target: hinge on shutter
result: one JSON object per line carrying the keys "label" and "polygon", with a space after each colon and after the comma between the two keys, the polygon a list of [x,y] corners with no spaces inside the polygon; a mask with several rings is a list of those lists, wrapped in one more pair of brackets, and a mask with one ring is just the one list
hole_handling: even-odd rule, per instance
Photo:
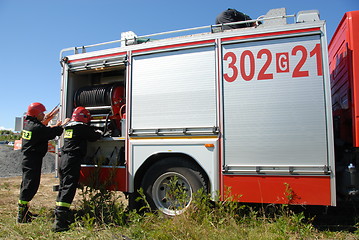
{"label": "hinge on shutter", "polygon": [[218,134],[219,132],[219,127],[213,127],[213,130],[212,128],[213,133]]}
{"label": "hinge on shutter", "polygon": [[326,164],[323,168],[325,174],[329,174],[330,170],[328,166]]}
{"label": "hinge on shutter", "polygon": [[123,61],[122,61],[127,68],[128,65],[128,56],[126,55]]}

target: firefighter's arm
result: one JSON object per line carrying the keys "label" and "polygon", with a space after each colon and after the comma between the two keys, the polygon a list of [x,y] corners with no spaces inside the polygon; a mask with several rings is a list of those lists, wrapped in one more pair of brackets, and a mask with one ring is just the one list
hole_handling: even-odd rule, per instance
{"label": "firefighter's arm", "polygon": [[53,127],[47,126],[42,126],[39,134],[41,137],[41,139],[45,140],[49,140],[53,139],[57,136],[60,136],[63,132],[63,127],[59,126],[51,126]]}

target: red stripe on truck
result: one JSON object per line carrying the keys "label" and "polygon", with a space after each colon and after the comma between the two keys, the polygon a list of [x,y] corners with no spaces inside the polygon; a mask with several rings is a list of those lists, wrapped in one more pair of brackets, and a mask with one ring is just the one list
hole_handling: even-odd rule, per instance
{"label": "red stripe on truck", "polygon": [[314,28],[302,29],[294,30],[282,31],[267,33],[257,34],[241,36],[230,37],[226,38],[222,38],[222,42],[238,40],[244,39],[255,38],[272,36],[283,35],[300,33],[309,32],[320,31],[320,28],[318,27]]}
{"label": "red stripe on truck", "polygon": [[125,56],[127,52],[118,52],[120,53],[116,53],[104,55],[95,56],[93,57],[83,58],[71,60],[67,61],[70,63],[84,61],[96,59],[102,58],[106,58],[111,57],[124,55]]}
{"label": "red stripe on truck", "polygon": [[145,52],[151,51],[162,50],[172,48],[177,48],[190,46],[206,44],[210,44],[215,42],[215,40],[213,39],[209,40],[207,40],[192,42],[177,44],[162,46],[150,48],[147,48],[135,50],[131,51],[134,53]]}

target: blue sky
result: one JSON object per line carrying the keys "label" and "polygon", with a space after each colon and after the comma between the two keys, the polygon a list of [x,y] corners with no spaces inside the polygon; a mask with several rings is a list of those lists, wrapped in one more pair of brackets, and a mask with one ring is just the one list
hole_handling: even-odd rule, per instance
{"label": "blue sky", "polygon": [[20,117],[24,113],[31,102],[41,102],[50,110],[60,102],[60,71],[59,56],[61,49],[77,46],[87,45],[119,39],[121,32],[134,31],[138,36],[142,35],[186,28],[211,25],[218,13],[230,7],[246,13],[252,18],[264,15],[269,9],[285,7],[288,14],[295,14],[302,10],[319,10],[321,19],[327,20],[328,42],[333,34],[337,25],[345,12],[359,10],[359,0],[272,0],[242,1],[228,0],[214,1],[190,0],[174,1],[154,0],[150,1],[96,0],[63,0],[59,1],[51,0],[0,0],[0,24],[1,28],[0,47],[0,80],[1,84],[0,105],[0,129],[13,129],[15,125],[15,117]]}

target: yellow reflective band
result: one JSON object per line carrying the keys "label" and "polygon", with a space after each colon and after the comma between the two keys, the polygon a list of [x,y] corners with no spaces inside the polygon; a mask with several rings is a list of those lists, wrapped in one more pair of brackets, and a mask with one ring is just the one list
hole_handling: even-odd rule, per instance
{"label": "yellow reflective band", "polygon": [[23,130],[22,134],[22,138],[28,140],[30,140],[32,135],[32,132],[31,131]]}
{"label": "yellow reflective band", "polygon": [[73,129],[69,129],[65,130],[64,138],[72,138],[73,134]]}
{"label": "yellow reflective band", "polygon": [[56,206],[58,206],[70,208],[71,204],[70,203],[60,202],[56,202]]}
{"label": "yellow reflective band", "polygon": [[19,200],[18,203],[24,205],[26,205],[30,202],[27,201]]}

